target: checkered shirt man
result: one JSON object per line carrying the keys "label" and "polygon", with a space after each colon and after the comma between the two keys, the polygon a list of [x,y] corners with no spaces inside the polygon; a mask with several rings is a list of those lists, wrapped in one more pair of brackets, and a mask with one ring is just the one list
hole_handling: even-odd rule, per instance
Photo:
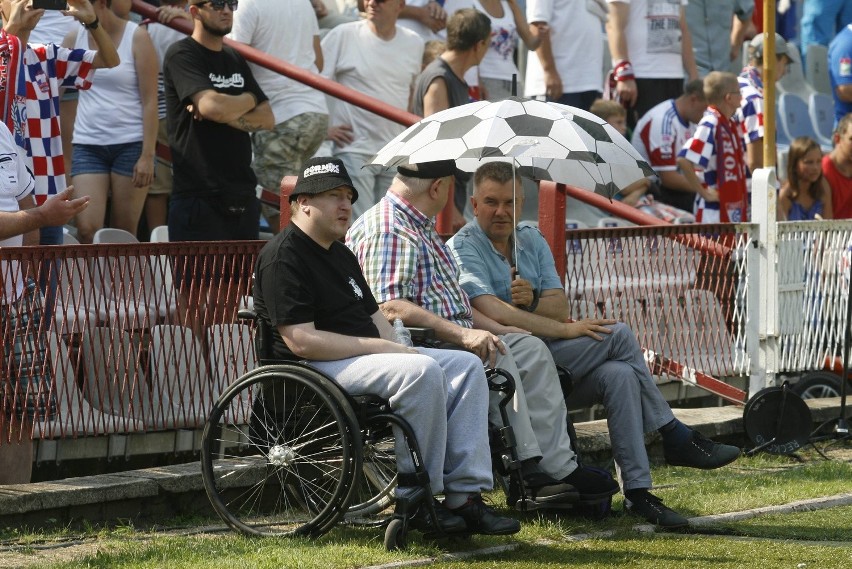
{"label": "checkered shirt man", "polygon": [[463,327],[473,328],[472,311],[468,297],[459,284],[460,270],[451,253],[437,234],[433,220],[425,216],[404,199],[388,191],[381,200],[357,220],[347,233],[346,243],[358,258],[378,304],[397,299],[408,300]]}
{"label": "checkered shirt man", "polygon": [[31,169],[35,179],[35,199],[39,206],[49,197],[64,190],[66,186],[59,118],[59,99],[61,87],[71,87],[83,90],[90,88],[94,73],[92,63],[98,51],[93,50],[69,49],[52,44],[27,46],[23,56],[23,72],[19,74],[13,113],[15,143],[24,150],[31,162]]}
{"label": "checkered shirt man", "polygon": [[733,118],[741,125],[741,132],[744,144],[752,143],[764,137],[764,109],[763,86],[760,76],[756,73],[750,72],[750,68],[746,68],[738,77],[739,86],[742,96],[740,107]]}
{"label": "checkered shirt man", "polygon": [[[684,145],[677,157],[683,157],[695,164],[698,176],[704,187],[717,188],[717,150],[715,146],[715,132],[717,124],[716,118],[713,114],[708,112],[702,118],[693,135]],[[719,223],[719,202],[706,202],[701,196],[697,194],[695,205],[696,223]]]}

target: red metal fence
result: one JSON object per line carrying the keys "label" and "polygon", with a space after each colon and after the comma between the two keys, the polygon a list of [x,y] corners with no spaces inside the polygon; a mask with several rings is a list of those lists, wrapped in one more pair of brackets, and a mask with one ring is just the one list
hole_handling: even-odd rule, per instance
{"label": "red metal fence", "polygon": [[[229,242],[225,243],[161,243],[1,249],[0,283],[32,280],[42,284],[40,298],[44,316],[39,322],[31,318],[15,328],[4,321],[2,362],[3,392],[0,402],[0,445],[18,428],[27,401],[35,415],[21,436],[39,438],[75,438],[79,436],[200,427],[223,387],[255,365],[250,327],[235,318],[239,305],[249,302],[251,275],[262,242]],[[14,344],[30,337],[39,355],[22,369],[15,366]],[[29,376],[42,377],[43,381],[25,381]]]}

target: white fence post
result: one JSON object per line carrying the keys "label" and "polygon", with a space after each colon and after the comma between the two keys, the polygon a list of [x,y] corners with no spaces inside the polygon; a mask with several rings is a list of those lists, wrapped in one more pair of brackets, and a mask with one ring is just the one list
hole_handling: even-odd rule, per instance
{"label": "white fence post", "polygon": [[776,178],[774,169],[762,168],[753,173],[751,195],[752,199],[751,218],[758,228],[757,247],[748,247],[749,293],[748,336],[751,361],[749,388],[749,397],[761,389],[774,384],[779,362],[777,259],[778,255],[777,234],[777,213]]}

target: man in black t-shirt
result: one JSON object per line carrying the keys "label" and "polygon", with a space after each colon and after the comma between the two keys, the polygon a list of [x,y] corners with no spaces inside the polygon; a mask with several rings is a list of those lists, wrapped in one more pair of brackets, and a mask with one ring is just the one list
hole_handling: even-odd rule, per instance
{"label": "man in black t-shirt", "polygon": [[173,161],[173,190],[169,211],[169,237],[171,241],[258,239],[259,204],[255,194],[256,178],[251,168],[251,132],[274,128],[274,117],[266,97],[256,82],[245,60],[233,49],[224,45],[223,38],[231,29],[236,0],[192,0],[188,7],[195,26],[191,36],[172,44],[166,54],[163,67],[169,140]]}
{"label": "man in black t-shirt", "polygon": [[[192,35],[171,45],[166,54],[163,67],[167,113],[167,125],[173,163],[173,190],[169,206],[168,225],[170,241],[258,240],[260,208],[255,192],[257,179],[251,168],[252,149],[249,132],[274,128],[274,117],[266,97],[256,82],[245,60],[233,49],[224,45],[223,38],[231,29],[236,0],[191,0],[188,10],[195,26]],[[240,271],[224,267],[214,273],[207,268],[215,263],[199,255],[177,256],[174,274],[179,290],[179,310],[183,323],[192,328],[197,337],[203,338],[206,327],[218,321],[231,321],[240,296],[248,293],[243,287],[220,285],[220,281],[239,276]],[[242,274],[243,282],[248,282],[248,274]],[[220,314],[216,314],[216,306],[223,308]]]}
{"label": "man in black t-shirt", "polygon": [[[514,534],[521,528],[517,520],[499,516],[483,503],[480,493],[493,487],[487,429],[488,391],[481,360],[467,352],[408,347],[396,342],[394,330],[380,311],[354,255],[340,241],[349,227],[352,203],[358,196],[341,160],[332,158],[312,158],[304,164],[291,197],[291,224],[269,242],[260,252],[255,273],[254,306],[260,319],[277,330],[273,348],[275,356],[305,359],[353,394],[374,394],[388,400],[393,411],[412,424],[434,492],[445,494],[444,503],[435,503],[440,526],[444,532],[469,532],[496,535]],[[428,532],[436,531],[423,507],[412,520],[412,527]],[[405,473],[414,470],[409,456],[397,443],[398,470]]]}

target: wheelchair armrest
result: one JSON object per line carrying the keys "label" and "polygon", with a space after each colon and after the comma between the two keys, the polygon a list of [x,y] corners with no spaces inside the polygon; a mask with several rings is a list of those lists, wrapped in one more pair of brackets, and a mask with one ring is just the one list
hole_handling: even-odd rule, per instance
{"label": "wheelchair armrest", "polygon": [[558,376],[563,394],[563,397],[568,397],[573,390],[574,385],[572,372],[563,366],[557,364],[556,367]]}
{"label": "wheelchair armrest", "polygon": [[258,315],[253,308],[242,308],[238,311],[237,318],[241,320],[258,321]]}

